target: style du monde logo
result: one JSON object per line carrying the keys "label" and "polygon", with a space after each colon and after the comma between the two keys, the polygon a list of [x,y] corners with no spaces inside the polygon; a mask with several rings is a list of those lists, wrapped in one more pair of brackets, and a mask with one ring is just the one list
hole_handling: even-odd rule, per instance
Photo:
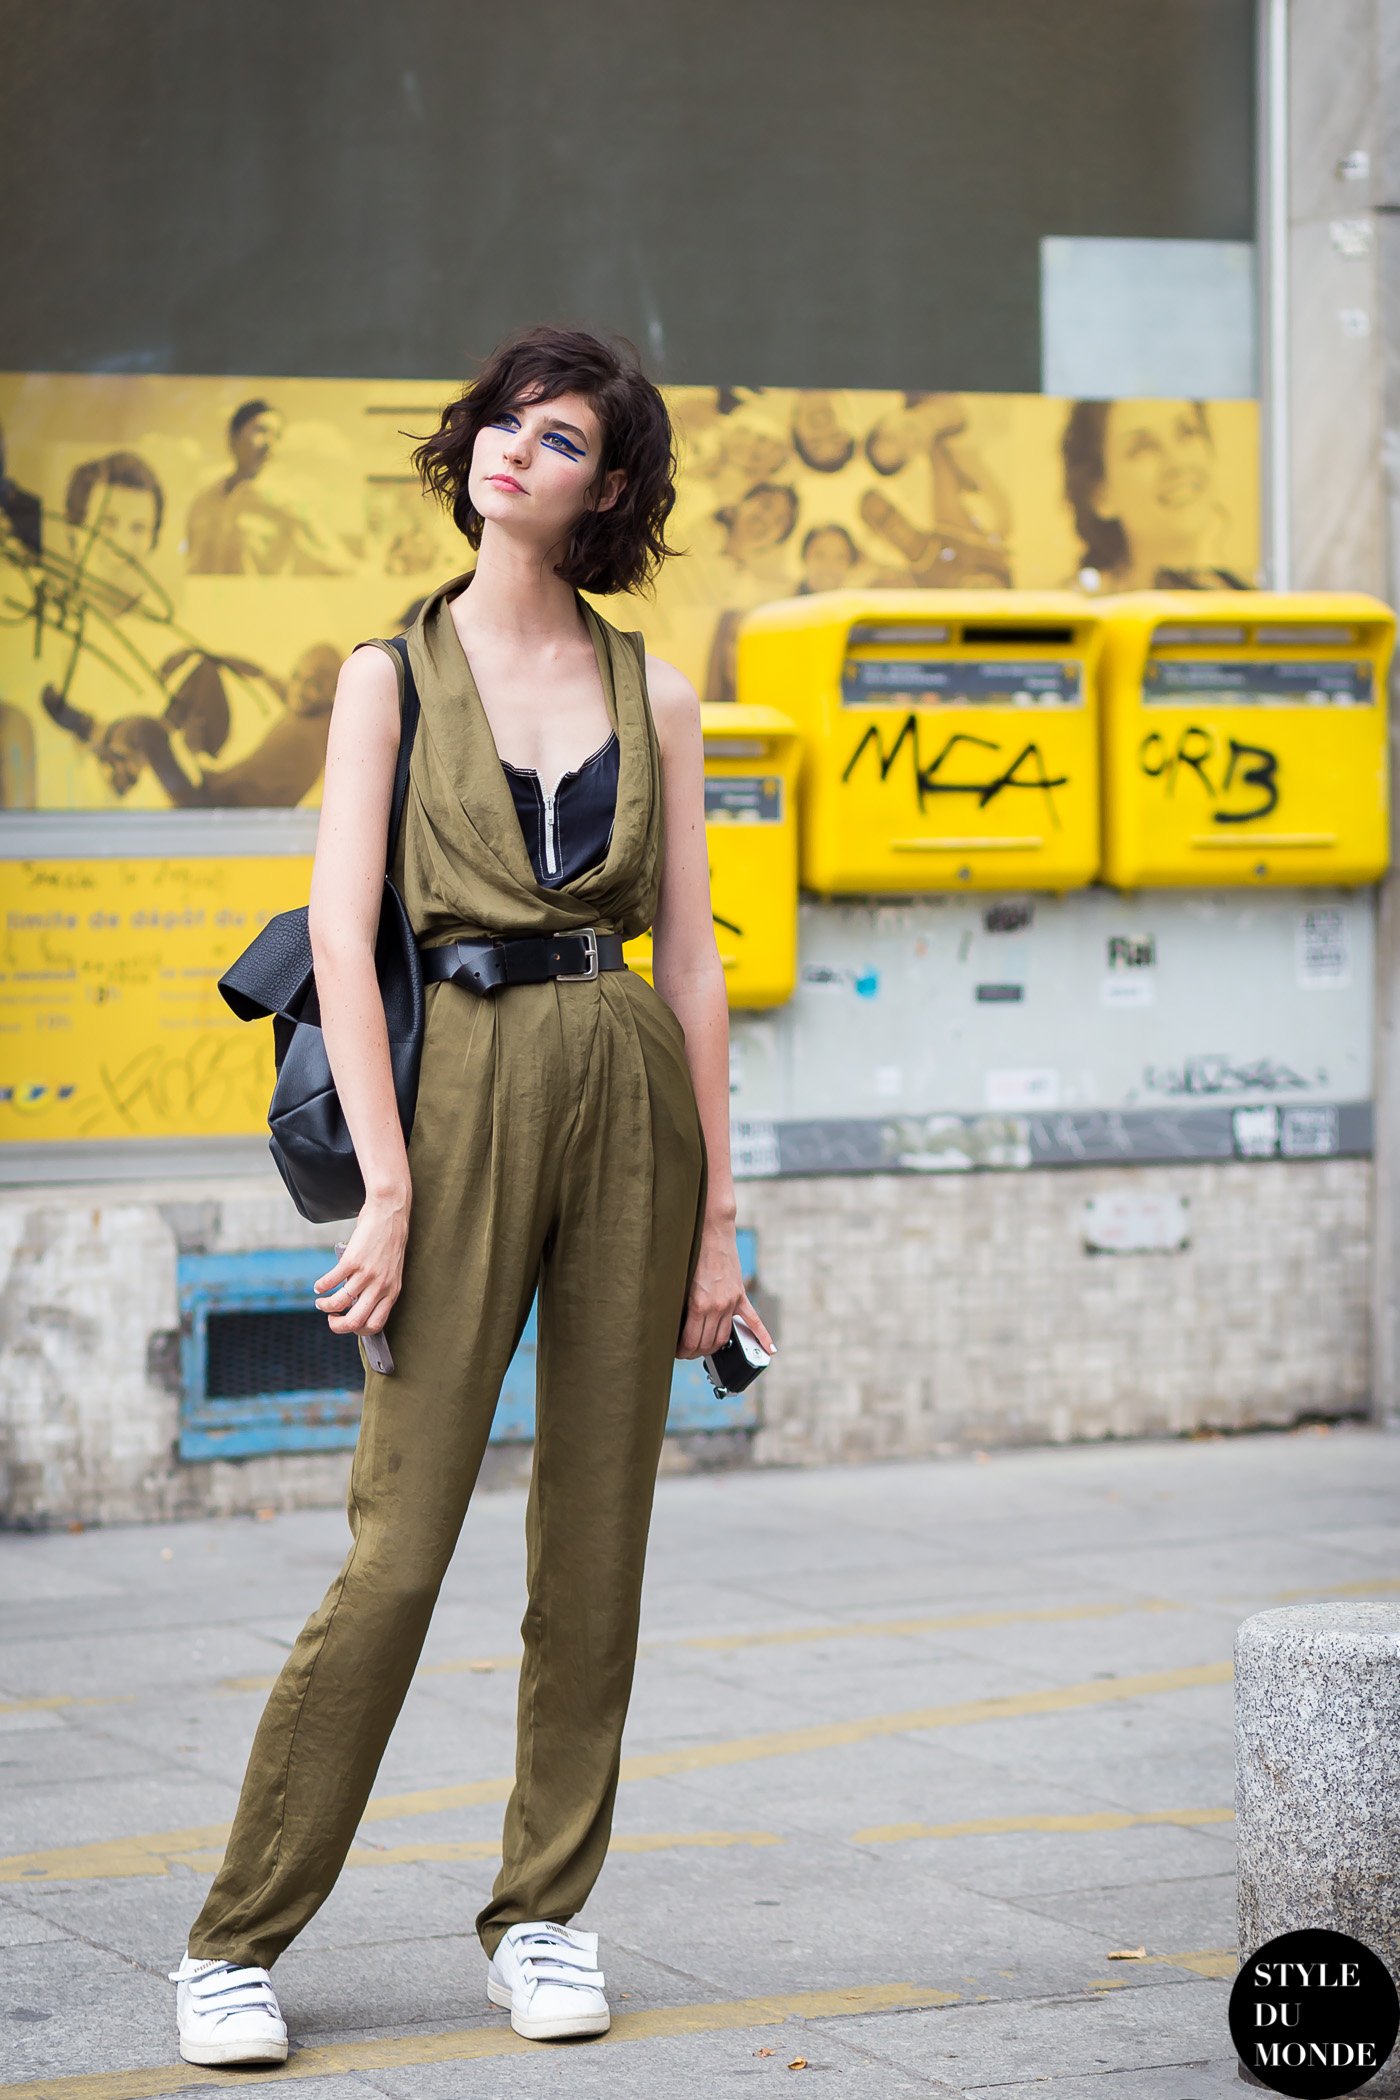
{"label": "style du monde logo", "polygon": [[1328,2100],[1363,2089],[1390,2057],[1400,2026],[1400,1998],[1387,1967],[1370,1947],[1346,1933],[1319,1928],[1288,1933],[1270,1940],[1243,1963],[1232,1987],[1228,2014],[1231,2037],[1245,2071],[1260,2085],[1299,2100]]}

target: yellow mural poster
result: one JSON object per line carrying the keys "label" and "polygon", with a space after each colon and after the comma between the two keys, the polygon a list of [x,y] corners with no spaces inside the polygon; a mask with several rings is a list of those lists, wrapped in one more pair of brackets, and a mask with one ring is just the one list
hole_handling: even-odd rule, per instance
{"label": "yellow mural poster", "polygon": [[[421,492],[407,455],[458,388],[450,381],[416,383],[122,375],[0,376],[0,805],[15,810],[314,807],[339,663],[358,640],[401,630],[430,588],[472,562],[468,544]],[[845,586],[1130,588],[1257,581],[1256,408],[1252,402],[1068,402],[1042,397],[686,387],[667,390],[682,464],[669,536],[682,552],[661,570],[655,599],[627,597],[601,608],[683,669],[708,700],[733,698],[733,631],[743,612],[766,600]]]}
{"label": "yellow mural poster", "polygon": [[[5,849],[0,991],[0,1141],[137,1139],[262,1134],[273,1075],[271,1029],[239,1025],[217,997],[216,977],[272,913],[305,903],[310,872],[300,836],[274,858],[189,857],[158,859],[147,830],[128,858],[89,858],[88,813],[315,809],[339,664],[358,640],[402,631],[432,587],[472,563],[469,545],[421,491],[408,458],[461,382],[0,374],[0,812],[68,814],[37,856],[13,823]],[[1070,402],[1045,397],[695,386],[666,389],[679,443],[678,500],[666,532],[680,553],[661,570],[655,596],[598,601],[603,612],[682,668],[710,702],[734,699],[734,633],[747,610],[772,599],[842,588],[1243,587],[1258,582],[1257,413],[1253,402]]]}

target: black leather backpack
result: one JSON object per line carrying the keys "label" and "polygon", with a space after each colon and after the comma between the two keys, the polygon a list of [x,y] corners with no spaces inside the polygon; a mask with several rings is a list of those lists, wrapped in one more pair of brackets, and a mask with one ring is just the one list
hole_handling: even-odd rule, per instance
{"label": "black leather backpack", "polygon": [[[300,1214],[318,1224],[355,1216],[364,1202],[365,1188],[332,1075],[321,1029],[306,906],[274,916],[218,981],[219,992],[241,1021],[272,1017],[277,1077],[268,1113],[270,1151]],[[406,1143],[413,1126],[424,1028],[424,997],[421,961],[406,907],[387,870],[392,864],[407,789],[410,757],[419,714],[419,698],[404,636],[391,640],[400,668],[401,725],[389,824],[386,874],[375,951],[375,967],[384,1004],[396,1101]]]}

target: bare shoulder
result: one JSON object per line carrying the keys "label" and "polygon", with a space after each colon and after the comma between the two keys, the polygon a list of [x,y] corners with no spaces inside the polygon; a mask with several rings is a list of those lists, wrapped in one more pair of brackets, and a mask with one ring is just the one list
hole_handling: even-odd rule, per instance
{"label": "bare shoulder", "polygon": [[373,646],[362,646],[354,649],[342,662],[338,676],[337,696],[352,695],[393,699],[397,705],[398,674],[393,661],[386,650]]}
{"label": "bare shoulder", "polygon": [[659,736],[664,741],[691,728],[698,728],[700,717],[700,701],[696,689],[688,677],[669,660],[647,653],[646,660],[647,688]]}

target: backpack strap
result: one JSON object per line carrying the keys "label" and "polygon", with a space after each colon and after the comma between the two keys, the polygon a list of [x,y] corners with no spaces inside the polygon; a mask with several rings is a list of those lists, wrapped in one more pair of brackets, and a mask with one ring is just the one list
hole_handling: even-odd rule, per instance
{"label": "backpack strap", "polygon": [[420,713],[419,696],[408,648],[407,635],[400,635],[389,639],[375,638],[359,643],[356,647],[374,646],[390,654],[395,662],[399,689],[401,724],[388,831],[388,850],[391,864],[400,827],[407,791],[411,753]]}

